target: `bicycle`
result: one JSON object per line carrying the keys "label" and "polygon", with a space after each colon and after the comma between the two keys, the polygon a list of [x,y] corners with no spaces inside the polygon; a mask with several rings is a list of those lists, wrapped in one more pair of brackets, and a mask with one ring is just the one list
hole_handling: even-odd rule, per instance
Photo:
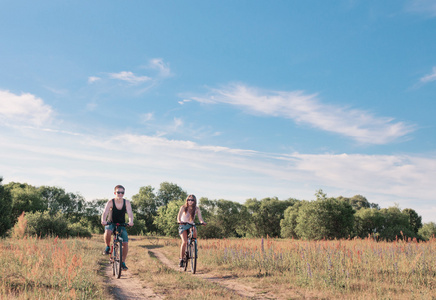
{"label": "bicycle", "polygon": [[113,233],[114,238],[111,246],[110,253],[110,263],[112,264],[113,274],[115,277],[120,278],[122,270],[122,250],[123,240],[121,236],[121,232],[119,227],[124,227],[128,226],[128,223],[119,223],[107,222],[107,226],[108,225],[114,224],[115,226]]}
{"label": "bicycle", "polygon": [[[196,270],[198,253],[197,242],[196,237],[195,239],[193,235],[194,233],[194,228],[196,228],[195,223],[180,223],[178,224],[185,225],[187,224],[192,225],[188,230],[188,239],[184,257],[183,259],[184,263],[184,271],[188,270],[187,269],[188,263],[190,259],[190,262],[191,270],[192,274],[195,274]],[[200,225],[205,225],[202,223],[200,223]]]}

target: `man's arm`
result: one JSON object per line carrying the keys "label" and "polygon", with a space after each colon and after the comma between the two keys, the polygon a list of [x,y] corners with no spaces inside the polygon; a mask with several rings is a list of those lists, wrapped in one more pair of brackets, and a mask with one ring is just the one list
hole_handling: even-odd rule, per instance
{"label": "man's arm", "polygon": [[126,200],[126,207],[127,213],[129,217],[129,226],[133,226],[133,215],[132,208],[130,202],[131,201]]}
{"label": "man's arm", "polygon": [[103,226],[107,225],[107,220],[106,222],[107,216],[108,214],[112,205],[112,201],[110,199],[106,204],[104,212],[102,215],[101,219],[101,223]]}

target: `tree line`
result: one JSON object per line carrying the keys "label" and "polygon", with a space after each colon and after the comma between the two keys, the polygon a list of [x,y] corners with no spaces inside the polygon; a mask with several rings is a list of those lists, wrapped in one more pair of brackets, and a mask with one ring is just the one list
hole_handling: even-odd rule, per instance
{"label": "tree line", "polygon": [[[364,238],[370,236],[376,239],[391,241],[396,239],[413,238],[420,240],[430,239],[436,232],[436,224],[432,222],[422,225],[422,219],[415,210],[410,208],[402,209],[397,206],[381,209],[378,204],[370,203],[363,195],[356,195],[350,198],[341,196],[335,198],[329,197],[320,190],[315,193],[316,200],[308,201],[291,198],[280,200],[276,197],[270,197],[259,200],[255,198],[247,199],[243,204],[225,199],[213,200],[203,197],[198,200],[203,217],[209,225],[198,229],[200,238],[261,237],[289,238],[313,240],[325,239]],[[37,187],[24,183],[13,182],[3,185],[0,176],[0,210],[2,214],[0,221],[0,233],[4,236],[8,233],[13,234],[19,217],[25,221],[27,234],[87,237],[93,234],[102,234],[104,229],[100,222],[101,215],[108,199],[95,199],[87,202],[79,193],[68,193],[61,187],[43,186]],[[162,182],[157,190],[150,185],[141,187],[131,199],[135,226],[127,230],[134,235],[152,234],[170,236],[178,236],[176,220],[180,206],[184,204],[188,193],[175,183]]]}

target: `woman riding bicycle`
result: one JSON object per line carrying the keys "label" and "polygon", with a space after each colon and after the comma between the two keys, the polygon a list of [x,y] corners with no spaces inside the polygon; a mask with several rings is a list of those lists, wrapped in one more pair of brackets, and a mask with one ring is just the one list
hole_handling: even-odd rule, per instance
{"label": "woman riding bicycle", "polygon": [[[185,204],[181,206],[178,214],[177,221],[180,225],[179,226],[179,234],[182,240],[181,248],[180,249],[179,266],[183,268],[183,259],[187,244],[188,238],[188,229],[192,227],[196,214],[202,224],[206,225],[201,215],[201,211],[197,205],[197,201],[195,195],[190,194],[186,199]],[[194,226],[194,233],[193,237],[196,238],[197,236],[196,228]]]}

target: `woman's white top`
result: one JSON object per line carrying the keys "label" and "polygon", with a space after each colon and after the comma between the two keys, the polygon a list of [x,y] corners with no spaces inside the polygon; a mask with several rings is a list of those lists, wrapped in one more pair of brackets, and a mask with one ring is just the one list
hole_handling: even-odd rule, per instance
{"label": "woman's white top", "polygon": [[[181,222],[187,223],[191,222],[190,213],[188,212],[185,213],[185,211],[183,211],[181,217]],[[198,210],[198,207],[196,207],[196,210]],[[195,216],[194,217],[195,219]]]}

